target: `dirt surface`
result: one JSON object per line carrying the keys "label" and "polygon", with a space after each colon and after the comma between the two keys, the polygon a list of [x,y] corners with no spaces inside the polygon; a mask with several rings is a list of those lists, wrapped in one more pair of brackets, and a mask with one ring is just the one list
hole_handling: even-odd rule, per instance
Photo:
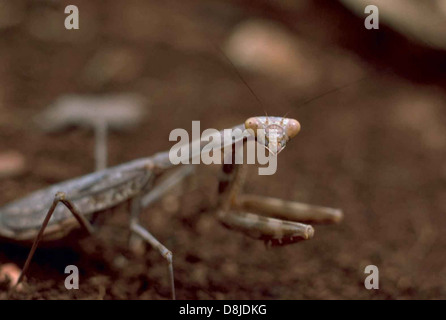
{"label": "dirt surface", "polygon": [[[182,198],[179,187],[154,207],[145,211],[143,222],[153,234],[173,252],[177,294],[179,299],[415,299],[446,298],[445,234],[443,230],[446,220],[446,126],[444,70],[446,54],[416,46],[384,27],[374,35],[363,28],[362,21],[333,1],[301,2],[272,8],[271,2],[225,1],[72,1],[66,2],[17,1],[16,19],[0,31],[0,152],[14,150],[25,155],[27,169],[22,175],[2,179],[0,183],[0,203],[5,204],[37,189],[94,171],[93,134],[88,129],[72,130],[57,134],[44,134],[32,120],[61,94],[100,94],[122,92],[136,92],[150,99],[150,114],[139,127],[127,132],[113,132],[110,137],[110,163],[114,165],[170,149],[169,132],[176,127],[191,130],[191,120],[201,120],[201,128],[225,128],[243,122],[247,117],[266,114],[298,118],[303,130],[280,155],[277,174],[270,176],[257,176],[253,167],[245,188],[247,192],[344,209],[345,217],[339,225],[316,226],[313,240],[279,248],[265,248],[264,244],[223,228],[214,217],[219,167],[200,166]],[[170,299],[166,262],[150,248],[140,257],[128,249],[127,208],[123,205],[102,215],[105,219],[97,237],[65,239],[63,248],[43,248],[38,250],[24,290],[10,297],[16,299]],[[221,47],[240,23],[252,19],[273,21],[296,41],[296,59],[288,62],[293,72],[270,73],[274,68],[258,70],[238,68],[263,103],[259,105],[215,46]],[[2,242],[0,246],[0,264],[14,263],[22,267],[29,248]],[[80,30],[70,31],[63,29],[64,7],[73,3],[80,8]],[[77,265],[81,274],[79,290],[65,290],[66,265]],[[379,266],[379,290],[366,290],[364,268],[368,265]],[[6,298],[6,285],[1,285],[0,298]]]}

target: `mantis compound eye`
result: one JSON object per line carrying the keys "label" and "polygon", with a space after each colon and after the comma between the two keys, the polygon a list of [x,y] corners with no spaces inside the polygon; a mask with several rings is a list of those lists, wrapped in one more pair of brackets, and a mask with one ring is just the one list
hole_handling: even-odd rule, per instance
{"label": "mantis compound eye", "polygon": [[296,136],[299,132],[301,128],[300,124],[297,120],[293,119],[289,119],[285,130],[288,137],[290,139]]}
{"label": "mantis compound eye", "polygon": [[258,128],[261,127],[261,124],[258,118],[254,117],[251,117],[245,121],[245,128],[247,129],[251,129],[256,133]]}

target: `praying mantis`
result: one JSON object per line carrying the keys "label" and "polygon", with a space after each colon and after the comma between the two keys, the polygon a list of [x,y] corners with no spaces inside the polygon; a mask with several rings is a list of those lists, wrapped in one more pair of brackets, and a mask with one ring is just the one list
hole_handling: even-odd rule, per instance
{"label": "praying mantis", "polygon": [[[40,241],[63,241],[64,237],[80,226],[85,230],[86,234],[93,234],[95,230],[91,222],[92,216],[125,202],[130,202],[129,228],[134,239],[142,239],[158,251],[167,262],[168,266],[172,299],[176,298],[172,252],[156,239],[139,221],[140,213],[183,179],[193,173],[193,165],[183,165],[178,168],[169,160],[169,150],[146,158],[139,159],[50,186],[0,208],[0,237],[17,242],[32,243],[31,249],[16,285],[23,281]],[[225,159],[218,188],[219,200],[216,216],[225,227],[242,233],[253,238],[262,240],[271,245],[285,245],[312,238],[314,234],[313,226],[303,223],[335,223],[340,221],[343,215],[341,210],[252,195],[245,195],[241,193],[245,175],[245,165],[236,163],[235,158],[236,150],[250,137],[276,157],[300,131],[300,124],[297,120],[281,117],[251,117],[232,129],[248,130],[248,134],[234,135],[231,141],[213,147],[222,149],[229,144],[233,152],[224,155]],[[201,153],[204,147],[203,142],[198,152]],[[199,155],[191,153],[191,158]]]}

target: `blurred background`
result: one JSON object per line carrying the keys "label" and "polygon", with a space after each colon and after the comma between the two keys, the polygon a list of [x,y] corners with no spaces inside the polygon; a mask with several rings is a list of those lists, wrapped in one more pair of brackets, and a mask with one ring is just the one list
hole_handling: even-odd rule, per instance
{"label": "blurred background", "polygon": [[[131,129],[110,132],[109,143],[109,165],[114,165],[171,148],[168,135],[175,127],[190,130],[192,120],[201,120],[201,128],[228,128],[256,115],[285,115],[299,120],[303,130],[280,155],[277,174],[270,176],[249,175],[245,191],[342,209],[346,215],[340,225],[316,226],[313,240],[269,250],[263,244],[222,228],[213,216],[219,167],[200,167],[184,199],[173,193],[145,213],[144,225],[173,252],[178,299],[437,299],[446,297],[446,237],[443,231],[446,220],[446,113],[445,109],[446,69],[446,1],[374,1],[380,10],[379,31],[364,28],[364,0],[270,1],[266,0],[108,1],[71,1],[0,0],[0,204],[5,204],[34,190],[94,171],[94,136],[88,127],[47,133],[49,125],[38,117],[65,96],[109,97],[120,93],[142,96],[144,114]],[[150,299],[170,299],[166,263],[154,249],[137,258],[127,249],[127,206],[122,206],[110,213],[98,237],[84,239],[76,245],[60,249],[39,249],[31,269],[28,288],[15,298]],[[0,262],[22,265],[29,249],[1,242]],[[64,267],[71,264],[77,265],[81,271],[80,291],[64,289]],[[364,268],[371,263],[379,268],[379,290],[364,289]],[[66,5],[79,7],[80,30],[65,30]],[[262,102],[258,102],[237,75],[238,71]]]}

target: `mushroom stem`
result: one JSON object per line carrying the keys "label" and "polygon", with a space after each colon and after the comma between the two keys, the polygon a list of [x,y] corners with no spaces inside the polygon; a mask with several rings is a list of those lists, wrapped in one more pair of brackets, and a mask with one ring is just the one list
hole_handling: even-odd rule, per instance
{"label": "mushroom stem", "polygon": [[108,129],[106,120],[102,119],[98,119],[95,124],[95,155],[96,171],[104,170],[107,166],[107,157],[108,153],[107,146],[107,141]]}

